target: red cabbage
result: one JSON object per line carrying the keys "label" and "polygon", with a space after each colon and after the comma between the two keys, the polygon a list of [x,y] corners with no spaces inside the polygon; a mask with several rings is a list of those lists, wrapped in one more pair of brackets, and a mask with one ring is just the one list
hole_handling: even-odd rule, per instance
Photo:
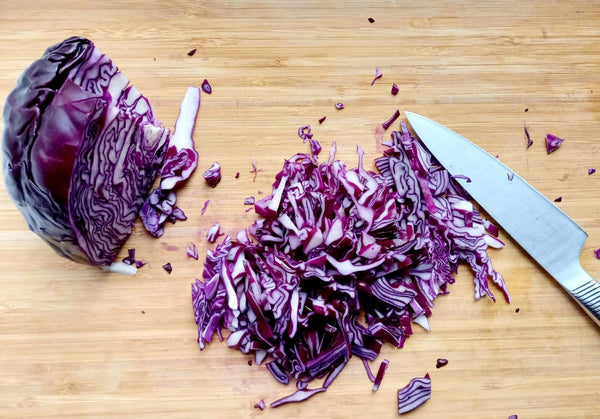
{"label": "red cabbage", "polygon": [[389,364],[389,360],[385,359],[381,362],[378,372],[373,381],[373,385],[372,390],[376,392],[379,388],[383,379],[385,373]]}
{"label": "red cabbage", "polygon": [[264,170],[262,169],[258,169],[256,160],[254,157],[252,160],[252,170],[249,172],[253,174],[253,182],[255,182],[257,177],[259,171],[260,172]]}
{"label": "red cabbage", "polygon": [[488,282],[490,277],[510,301],[502,276],[493,269],[487,251],[489,245],[501,247],[502,243],[486,232],[498,233],[488,220],[483,220],[462,189],[402,123],[402,132],[395,131],[384,155],[375,160],[379,173],[366,170],[363,163],[364,152],[358,147],[359,165],[348,170],[343,162],[335,159],[335,142],[326,163],[318,163],[316,155],[300,153],[288,159],[276,177],[271,194],[255,202],[254,209],[260,217],[247,229],[240,231],[235,238],[228,236],[207,254],[202,278],[192,284],[192,299],[200,349],[216,335],[223,340],[223,330],[228,330],[227,345],[246,354],[253,354],[258,365],[264,363],[277,381],[287,384],[292,378],[303,383],[296,393],[273,404],[303,400],[324,389],[306,390],[305,384],[323,376],[329,386],[353,355],[370,362],[376,359],[384,341],[400,348],[411,334],[413,322],[427,328],[435,298],[447,292],[460,262],[468,263],[474,272],[475,298],[487,296],[496,301]]}
{"label": "red cabbage", "polygon": [[[371,382],[374,383],[376,378],[374,374],[373,374],[368,362],[368,358],[366,357],[362,357],[361,359],[366,371],[368,377]],[[358,355],[356,356],[361,356],[359,355]]]}
{"label": "red cabbage", "polygon": [[219,223],[215,223],[209,230],[207,233],[206,238],[209,242],[214,243],[217,239],[218,237],[222,235],[222,233],[220,233],[220,225]]}
{"label": "red cabbage", "polygon": [[335,104],[335,108],[339,110],[344,109],[345,105],[341,102],[339,102]]}
{"label": "red cabbage", "polygon": [[382,126],[384,130],[386,130],[398,119],[400,115],[400,111],[398,110],[396,110],[392,116],[387,120],[382,123],[381,126]]}
{"label": "red cabbage", "polygon": [[487,219],[484,219],[483,222],[484,227],[487,233],[495,238],[497,238],[499,234],[499,231],[497,227],[491,222]]}
{"label": "red cabbage", "polygon": [[416,377],[410,380],[408,385],[398,391],[398,413],[403,414],[412,411],[430,399],[431,395],[431,380],[428,373],[423,377]]}
{"label": "red cabbage", "polygon": [[175,131],[170,138],[169,145],[164,165],[161,170],[161,174],[160,190],[173,190],[179,184],[189,178],[197,166],[198,160],[198,155],[192,135],[194,130],[195,122],[200,106],[200,89],[196,87],[188,87],[185,95],[182,101],[179,114],[175,124]]}
{"label": "red cabbage", "polygon": [[203,176],[206,182],[213,188],[217,186],[220,182],[222,177],[221,172],[221,165],[217,162],[213,162],[210,168],[206,169]]}
{"label": "red cabbage", "polygon": [[527,126],[524,123],[524,131],[527,141],[526,149],[530,148],[533,143],[532,139],[531,139],[529,131]]}
{"label": "red cabbage", "polygon": [[2,165],[7,192],[25,218],[28,226],[59,254],[79,262],[102,266],[110,265],[132,230],[139,210],[161,168],[169,140],[169,130],[160,126],[147,99],[134,88],[107,55],[101,53],[89,39],[72,37],[50,47],[21,75],[15,88],[6,99],[3,116]]}
{"label": "red cabbage", "polygon": [[436,368],[440,368],[447,365],[448,364],[448,360],[444,358],[438,358],[436,362]]}
{"label": "red cabbage", "polygon": [[377,79],[381,78],[383,74],[382,73],[379,67],[376,67],[375,71],[375,75],[372,81],[371,82],[371,86],[373,86],[373,85]]}
{"label": "red cabbage", "polygon": [[201,88],[205,93],[210,94],[212,93],[212,88],[210,84],[207,79],[204,79],[201,85]]}
{"label": "red cabbage", "polygon": [[326,390],[325,386],[320,388],[299,390],[294,393],[290,395],[273,402],[269,406],[273,408],[287,403],[294,402],[300,402],[305,400],[309,398],[318,393],[325,391]]}
{"label": "red cabbage", "polygon": [[326,120],[326,116],[321,117],[318,121],[320,125],[321,124]]}
{"label": "red cabbage", "polygon": [[455,174],[457,175],[452,175],[452,178],[455,179],[462,179],[469,183],[471,182],[471,179],[468,177],[464,175],[460,174]]}
{"label": "red cabbage", "polygon": [[178,220],[186,220],[187,218],[184,212],[179,208],[175,206],[176,196],[174,191],[164,190],[156,187],[150,194],[144,202],[140,210],[139,214],[147,231],[151,233],[154,237],[161,237],[164,232],[164,225],[167,221],[174,223]]}
{"label": "red cabbage", "polygon": [[172,272],[172,266],[170,262],[168,262],[162,266],[165,271],[169,274],[173,273]]}
{"label": "red cabbage", "polygon": [[204,214],[206,211],[210,202],[210,200],[206,200],[204,203],[202,208],[201,209],[201,215],[205,215]]}
{"label": "red cabbage", "polygon": [[600,260],[600,247],[599,249],[595,249],[594,252],[595,258],[599,260]]}
{"label": "red cabbage", "polygon": [[196,244],[192,243],[188,243],[187,245],[186,243],[186,252],[188,256],[193,258],[197,260],[198,258],[198,250]]}
{"label": "red cabbage", "polygon": [[192,56],[196,53],[197,49],[195,48],[191,50],[187,53],[188,56]]}
{"label": "red cabbage", "polygon": [[124,258],[123,258],[122,262],[128,265],[132,265],[136,267],[138,269],[147,264],[144,262],[135,258],[135,249],[131,248],[133,249],[128,249],[128,256]]}
{"label": "red cabbage", "polygon": [[189,87],[182,101],[178,118],[175,125],[176,129],[170,139],[168,149],[160,172],[161,180],[159,186],[152,191],[142,204],[139,214],[147,231],[155,237],[161,237],[164,232],[164,225],[167,221],[174,223],[178,220],[183,220],[187,218],[182,210],[175,206],[176,200],[175,188],[190,177],[197,167],[198,156],[192,136],[196,119],[200,104],[200,90],[195,87]]}
{"label": "red cabbage", "polygon": [[589,168],[588,170],[588,174],[590,175],[596,172],[596,169],[594,168]]}
{"label": "red cabbage", "polygon": [[132,265],[135,264],[135,249],[128,249],[128,256],[124,258],[123,258],[122,262],[128,264],[128,265]]}
{"label": "red cabbage", "polygon": [[311,155],[316,156],[321,152],[322,148],[320,144],[317,140],[311,139],[310,138],[309,142],[311,149]]}
{"label": "red cabbage", "polygon": [[313,137],[313,135],[311,132],[311,126],[309,125],[305,125],[298,128],[298,136],[305,142]]}
{"label": "red cabbage", "polygon": [[546,136],[546,144],[547,154],[549,154],[555,151],[561,146],[564,141],[564,139],[562,139],[552,134],[548,133]]}
{"label": "red cabbage", "polygon": [[393,95],[397,95],[399,91],[399,88],[397,84],[395,83],[393,83],[391,89],[391,94]]}

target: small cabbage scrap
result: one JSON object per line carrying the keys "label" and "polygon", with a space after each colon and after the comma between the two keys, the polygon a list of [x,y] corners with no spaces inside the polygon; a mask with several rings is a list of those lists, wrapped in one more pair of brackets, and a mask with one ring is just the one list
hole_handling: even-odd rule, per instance
{"label": "small cabbage scrap", "polygon": [[561,146],[564,141],[564,139],[560,138],[555,135],[548,133],[546,136],[546,144],[547,154],[549,154],[555,151]]}
{"label": "small cabbage scrap", "polygon": [[[273,403],[272,407],[303,400],[325,390],[354,355],[365,362],[376,360],[385,341],[400,349],[412,332],[413,322],[429,329],[427,319],[437,297],[447,293],[459,263],[468,263],[474,272],[475,298],[486,296],[495,299],[488,282],[490,277],[510,300],[502,276],[493,269],[487,251],[489,245],[503,246],[499,240],[489,235],[498,232],[488,221],[484,221],[460,188],[403,124],[401,132],[394,132],[385,154],[374,161],[380,173],[366,170],[363,163],[364,153],[358,148],[359,168],[347,169],[343,161],[335,160],[335,142],[327,162],[318,164],[317,155],[300,153],[288,159],[276,177],[271,194],[255,202],[253,207],[260,218],[234,238],[226,235],[214,250],[208,250],[202,277],[192,284],[192,302],[201,350],[216,336],[225,340],[223,330],[228,331],[227,345],[253,357],[257,364],[264,364],[276,380],[284,384],[295,378],[298,391]],[[323,387],[308,390],[306,385],[316,378],[324,378]],[[371,380],[380,385],[386,362]]]}
{"label": "small cabbage scrap", "polygon": [[311,131],[311,126],[309,125],[304,125],[298,128],[298,136],[305,142],[308,140],[312,139],[313,135]]}
{"label": "small cabbage scrap", "polygon": [[527,142],[526,147],[526,149],[528,149],[533,145],[533,141],[531,138],[527,125],[524,124],[524,131]]}
{"label": "small cabbage scrap", "polygon": [[222,178],[221,171],[221,164],[215,161],[205,172],[203,176],[208,185],[212,187],[216,187],[220,182]]}
{"label": "small cabbage scrap", "polygon": [[378,66],[375,70],[375,75],[372,81],[371,80],[371,85],[372,87],[375,82],[375,81],[383,76],[383,74]]}
{"label": "small cabbage scrap", "polygon": [[417,408],[431,398],[431,380],[429,374],[427,374],[423,377],[416,377],[410,380],[409,384],[398,391],[398,413],[401,414],[407,413]]}
{"label": "small cabbage scrap", "polygon": [[389,360],[385,359],[381,362],[378,372],[373,381],[373,385],[372,390],[376,392],[379,388],[383,379],[385,373],[389,364]]}
{"label": "small cabbage scrap", "polygon": [[128,249],[128,256],[124,258],[123,258],[122,262],[128,265],[132,265],[139,269],[140,268],[145,265],[147,263],[140,260],[137,260],[135,256],[135,249],[131,248],[133,249]]}
{"label": "small cabbage scrap", "polygon": [[186,253],[188,256],[197,260],[198,258],[198,250],[196,244],[192,242],[193,243],[190,243],[186,244]]}

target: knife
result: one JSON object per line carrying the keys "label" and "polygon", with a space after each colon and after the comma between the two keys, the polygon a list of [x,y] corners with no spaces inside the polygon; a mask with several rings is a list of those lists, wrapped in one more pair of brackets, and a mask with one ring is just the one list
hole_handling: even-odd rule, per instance
{"label": "knife", "polygon": [[513,171],[481,148],[440,124],[420,115],[410,112],[405,112],[407,118],[414,131],[429,150],[436,158],[484,210],[551,276],[574,298],[588,315],[600,326],[600,284],[582,268],[579,257],[584,243],[587,238],[587,233],[555,205]]}

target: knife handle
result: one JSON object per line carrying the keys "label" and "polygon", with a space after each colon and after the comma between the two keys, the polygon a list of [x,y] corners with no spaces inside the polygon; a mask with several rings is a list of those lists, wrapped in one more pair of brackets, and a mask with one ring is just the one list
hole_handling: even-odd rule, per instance
{"label": "knife handle", "polygon": [[589,281],[585,282],[572,290],[572,295],[584,309],[589,316],[593,319],[598,326],[600,326],[600,283],[589,276]]}

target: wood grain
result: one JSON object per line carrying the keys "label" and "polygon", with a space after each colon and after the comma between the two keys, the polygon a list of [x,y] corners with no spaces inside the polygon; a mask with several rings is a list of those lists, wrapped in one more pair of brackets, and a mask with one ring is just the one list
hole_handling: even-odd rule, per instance
{"label": "wood grain", "polygon": [[[563,197],[559,205],[590,234],[580,260],[593,277],[600,278],[600,265],[592,251],[600,246],[600,172],[588,176],[587,168],[600,166],[600,24],[600,4],[596,1],[377,1],[232,1],[0,1],[0,104],[14,86],[20,73],[50,45],[74,34],[90,37],[153,103],[157,117],[172,128],[186,87],[209,79],[214,93],[204,96],[194,135],[201,155],[198,171],[179,195],[179,203],[190,219],[169,227],[162,239],[152,239],[138,225],[124,248],[136,247],[139,257],[149,262],[134,278],[110,275],[59,258],[29,230],[2,186],[0,193],[0,417],[242,417],[299,418],[396,417],[396,391],[415,376],[430,372],[433,382],[432,399],[408,417],[419,418],[508,418],[591,418],[600,417],[600,332],[553,281],[507,237],[505,249],[491,252],[495,267],[505,275],[513,302],[474,301],[470,272],[463,268],[450,294],[438,299],[431,318],[432,332],[417,330],[401,350],[385,346],[382,355],[391,363],[381,388],[374,394],[360,362],[354,358],[329,390],[304,403],[259,411],[252,406],[262,398],[268,403],[294,390],[277,384],[261,366],[248,366],[246,357],[217,342],[199,351],[190,301],[190,283],[202,273],[202,262],[186,257],[185,243],[196,242],[202,255],[210,246],[203,237],[217,220],[230,235],[251,224],[255,216],[244,209],[243,198],[267,193],[285,158],[306,149],[295,130],[308,122],[326,150],[336,140],[339,157],[352,167],[357,161],[355,147],[360,144],[370,160],[382,153],[374,129],[397,109],[421,113],[455,129],[507,163],[549,198]],[[215,160],[223,165],[223,181],[215,190],[206,186],[200,173]],[[547,156],[543,140],[547,131],[567,139],[559,151]],[[525,151],[524,124],[528,125],[534,144]],[[261,170],[254,182],[251,172],[253,157]],[[438,356],[450,360],[445,368],[435,369]],[[384,76],[370,86],[377,65]],[[170,276],[160,266],[168,261],[174,266]],[[396,97],[389,92],[394,81],[401,89]],[[205,200],[211,200],[206,214],[199,213]],[[347,106],[340,112],[333,107],[340,101]]]}

